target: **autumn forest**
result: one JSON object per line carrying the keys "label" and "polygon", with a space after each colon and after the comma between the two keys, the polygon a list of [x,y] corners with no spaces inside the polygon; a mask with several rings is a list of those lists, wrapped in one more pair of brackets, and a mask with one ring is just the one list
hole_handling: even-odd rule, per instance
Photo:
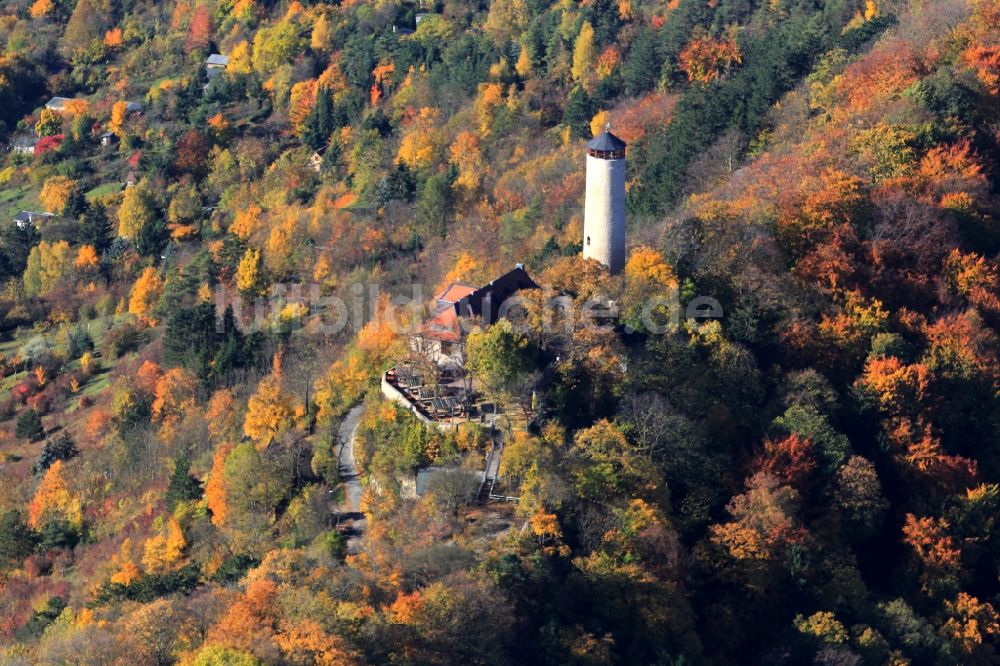
{"label": "autumn forest", "polygon": [[[0,0],[0,665],[658,664],[983,665],[1000,661],[1000,0]],[[584,201],[590,194],[588,141],[608,128],[626,144],[627,259],[619,272],[585,256]],[[493,321],[479,297],[512,286],[520,306]],[[553,294],[569,312],[602,310],[596,321],[549,318]]]}

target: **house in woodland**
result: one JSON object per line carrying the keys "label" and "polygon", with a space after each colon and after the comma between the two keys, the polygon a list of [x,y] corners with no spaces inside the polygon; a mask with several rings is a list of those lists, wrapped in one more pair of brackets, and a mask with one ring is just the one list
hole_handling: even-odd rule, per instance
{"label": "house in woodland", "polygon": [[205,62],[207,78],[211,79],[218,75],[225,70],[229,62],[229,56],[215,53],[209,55]]}
{"label": "house in woodland", "polygon": [[515,268],[480,287],[476,287],[459,282],[452,283],[435,295],[433,314],[419,328],[411,343],[412,349],[435,361],[439,365],[460,368],[464,365],[464,336],[475,326],[486,328],[504,316],[512,303],[511,299],[520,291],[539,287],[520,263]]}

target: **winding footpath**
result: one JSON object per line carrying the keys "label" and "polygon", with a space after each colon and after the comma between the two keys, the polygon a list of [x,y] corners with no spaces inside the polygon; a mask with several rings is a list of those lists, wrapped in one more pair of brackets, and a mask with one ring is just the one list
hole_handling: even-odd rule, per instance
{"label": "winding footpath", "polygon": [[342,515],[351,526],[347,546],[349,553],[355,553],[359,550],[366,526],[366,520],[364,514],[359,510],[363,490],[354,455],[354,445],[357,431],[364,409],[364,405],[357,405],[348,412],[339,428],[338,434],[341,445],[338,457],[339,472],[344,488],[345,500],[348,512]]}

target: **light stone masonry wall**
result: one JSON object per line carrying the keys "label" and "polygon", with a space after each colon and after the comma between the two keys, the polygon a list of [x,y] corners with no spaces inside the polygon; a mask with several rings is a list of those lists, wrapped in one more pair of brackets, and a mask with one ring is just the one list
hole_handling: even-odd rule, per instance
{"label": "light stone masonry wall", "polygon": [[606,160],[588,154],[586,172],[586,191],[584,221],[583,257],[594,259],[607,266],[612,274],[620,273],[624,268],[625,263],[626,221],[625,180],[626,172],[625,159]]}

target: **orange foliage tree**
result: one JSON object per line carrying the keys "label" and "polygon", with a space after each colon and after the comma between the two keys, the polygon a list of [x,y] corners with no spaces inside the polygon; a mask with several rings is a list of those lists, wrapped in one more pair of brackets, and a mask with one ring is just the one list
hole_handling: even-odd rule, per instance
{"label": "orange foliage tree", "polygon": [[108,48],[114,50],[120,49],[123,44],[123,30],[119,27],[115,27],[105,33],[104,38],[104,45]]}
{"label": "orange foliage tree", "polygon": [[196,404],[196,397],[198,386],[198,380],[192,373],[182,368],[171,368],[160,377],[155,386],[152,410],[154,419],[161,423],[164,431],[169,434],[175,425],[194,411]]}
{"label": "orange foliage tree", "polygon": [[77,185],[77,181],[63,176],[52,176],[46,180],[39,195],[39,200],[47,211],[58,215],[62,214],[66,205],[70,195]]}
{"label": "orange foliage tree", "polygon": [[151,325],[155,325],[156,321],[152,315],[154,307],[158,302],[163,290],[163,282],[155,268],[146,267],[134,284],[129,299],[128,311]]}
{"label": "orange foliage tree", "polygon": [[73,529],[80,531],[83,522],[81,501],[73,496],[68,487],[65,475],[63,461],[57,460],[46,471],[28,507],[28,521],[31,528],[39,529],[52,519],[64,519]]}
{"label": "orange foliage tree", "polygon": [[801,541],[805,535],[804,529],[797,524],[796,509],[798,494],[793,488],[781,485],[778,479],[772,475],[762,472],[748,479],[746,492],[733,498],[726,507],[733,519],[730,523],[710,526],[711,540],[724,547],[733,558],[740,560],[768,560],[780,556],[787,546]]}
{"label": "orange foliage tree", "polygon": [[922,565],[924,571],[921,577],[925,587],[945,587],[955,584],[961,571],[961,550],[949,532],[950,525],[948,521],[942,518],[923,517],[919,518],[911,513],[906,515],[905,523],[902,530],[904,542],[912,548],[917,559]]}
{"label": "orange foliage tree", "polygon": [[239,436],[239,420],[235,402],[232,392],[227,389],[218,389],[210,399],[205,414],[205,418],[210,436],[217,442],[226,440],[233,441]]}
{"label": "orange foliage tree", "polygon": [[734,64],[742,63],[742,56],[734,35],[730,34],[725,38],[715,38],[702,32],[696,34],[678,56],[681,69],[687,76],[690,81],[700,83],[707,83],[719,78]]}
{"label": "orange foliage tree", "polygon": [[235,447],[235,443],[225,442],[217,447],[213,456],[212,465],[205,487],[205,497],[207,506],[211,513],[211,522],[218,527],[224,524],[228,513],[228,506],[226,501],[225,484],[225,460]]}

